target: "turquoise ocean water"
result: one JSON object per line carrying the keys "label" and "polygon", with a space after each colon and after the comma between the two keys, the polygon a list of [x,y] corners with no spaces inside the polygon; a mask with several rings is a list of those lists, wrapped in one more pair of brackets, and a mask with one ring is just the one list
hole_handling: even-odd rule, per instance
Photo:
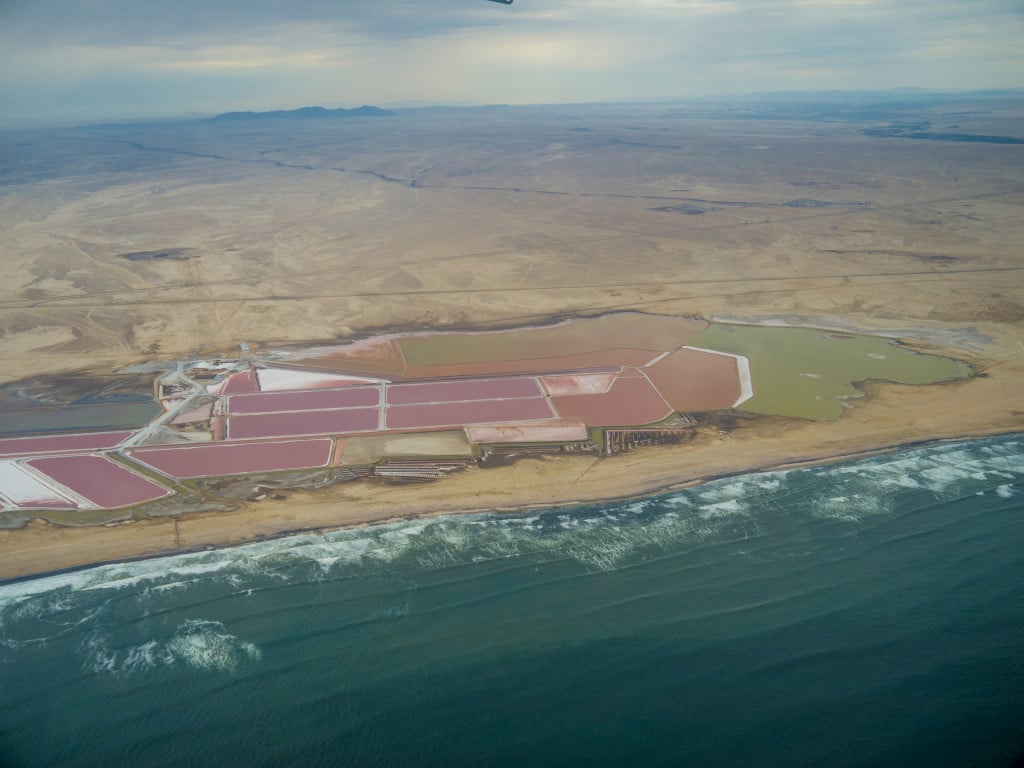
{"label": "turquoise ocean water", "polygon": [[1013,766],[1024,753],[1024,437],[1013,436],[911,450],[841,465],[738,477],[648,499],[512,515],[451,517],[320,535],[304,535],[233,549],[89,569],[0,587],[0,766],[664,765],[721,766]]}

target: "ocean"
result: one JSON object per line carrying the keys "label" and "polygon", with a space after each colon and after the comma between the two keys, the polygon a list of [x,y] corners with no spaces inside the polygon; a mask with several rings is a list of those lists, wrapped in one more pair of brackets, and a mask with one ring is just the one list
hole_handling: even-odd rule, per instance
{"label": "ocean", "polygon": [[843,464],[734,477],[650,498],[513,514],[455,516],[275,540],[236,548],[100,567],[0,586],[0,766],[401,766],[503,765],[844,766],[1014,766],[1024,757],[1024,435],[918,448]]}

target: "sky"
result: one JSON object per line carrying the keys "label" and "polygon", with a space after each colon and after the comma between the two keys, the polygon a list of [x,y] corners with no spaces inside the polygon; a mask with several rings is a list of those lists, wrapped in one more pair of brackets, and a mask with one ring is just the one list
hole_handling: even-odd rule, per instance
{"label": "sky", "polygon": [[551,0],[517,0],[511,5],[473,0],[0,0],[0,121],[45,121],[121,119],[299,107],[424,104],[560,103],[635,100],[661,100],[795,90],[859,90],[916,87],[946,90],[1024,87],[1024,0]]}

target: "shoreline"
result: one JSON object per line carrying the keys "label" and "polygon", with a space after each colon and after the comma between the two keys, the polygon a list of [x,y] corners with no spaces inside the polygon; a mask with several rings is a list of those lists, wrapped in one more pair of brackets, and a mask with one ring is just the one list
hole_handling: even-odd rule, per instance
{"label": "shoreline", "polygon": [[486,468],[474,466],[429,484],[403,484],[359,481],[310,490],[282,489],[280,499],[267,498],[257,502],[239,501],[233,508],[130,520],[110,525],[64,527],[36,518],[15,529],[0,529],[0,585],[113,563],[125,563],[237,546],[285,537],[455,514],[519,513],[537,509],[615,502],[666,493],[728,477],[835,463],[940,443],[1024,433],[1024,351],[1018,350],[1017,335],[986,328],[995,341],[984,357],[961,350],[951,356],[971,366],[975,376],[926,386],[864,380],[855,384],[864,396],[850,399],[842,415],[829,421],[753,415],[743,416],[724,428],[705,427],[690,443],[647,447],[609,457],[590,455],[525,456],[506,466]]}
{"label": "shoreline", "polygon": [[[824,466],[939,445],[1019,435],[1024,435],[1021,429],[972,432],[955,435],[903,441],[889,444],[751,466],[739,466],[724,471],[651,486],[635,491],[586,499],[528,503],[505,506],[464,506],[448,509],[432,507],[337,524],[316,525],[277,529],[262,535],[220,543],[204,543],[119,557],[84,560],[58,568],[39,571],[31,570],[0,576],[0,587],[50,577],[87,570],[98,566],[124,564],[223,549],[232,549],[252,544],[308,534],[325,534],[334,531],[358,529],[422,519],[479,514],[523,514],[537,509],[568,508],[590,504],[606,504],[646,498],[697,487],[728,478]],[[59,526],[36,519],[19,528],[7,530],[15,534],[35,526],[43,526],[52,532],[81,530],[106,531],[137,524],[135,522],[98,526]],[[192,523],[206,516],[226,513],[212,512],[193,515]],[[182,517],[168,518],[177,529]],[[290,499],[276,504],[290,504]],[[447,478],[435,482],[444,484]]]}

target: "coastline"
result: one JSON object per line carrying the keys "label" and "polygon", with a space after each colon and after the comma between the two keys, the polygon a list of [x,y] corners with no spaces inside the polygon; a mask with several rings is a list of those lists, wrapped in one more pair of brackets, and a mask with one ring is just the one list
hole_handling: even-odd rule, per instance
{"label": "coastline", "polygon": [[109,563],[125,562],[235,546],[294,535],[456,514],[504,513],[614,501],[659,494],[726,477],[846,461],[939,442],[976,439],[1024,431],[1024,355],[1003,336],[985,359],[962,351],[956,357],[970,364],[977,374],[968,379],[925,385],[903,385],[868,380],[856,384],[864,396],[848,400],[841,417],[824,421],[740,414],[730,428],[703,427],[694,441],[678,445],[645,447],[611,457],[589,455],[527,456],[499,468],[471,467],[431,483],[411,485],[362,480],[313,490],[287,490],[257,502],[239,501],[236,508],[81,527],[57,526],[36,518],[19,529],[0,529],[0,584]]}
{"label": "coastline", "polygon": [[[475,469],[426,485],[374,485],[361,489],[370,493],[350,493],[355,488],[344,485],[309,491],[290,491],[287,500],[244,503],[232,511],[190,513],[177,517],[90,527],[64,527],[35,519],[22,528],[0,531],[0,586],[110,564],[125,563],[226,548],[293,536],[453,515],[525,513],[536,509],[607,503],[653,496],[693,487],[724,478],[834,464],[939,444],[1024,434],[1024,424],[1012,429],[993,428],[869,445],[818,454],[789,455],[778,460],[756,463],[741,460],[719,466],[716,471],[681,472],[673,478],[654,473],[619,484],[621,492],[587,493],[578,491],[572,495],[544,494],[550,483],[542,483],[527,494],[528,485],[519,486],[519,500],[509,504],[485,502],[501,492],[463,494],[450,486],[455,479],[476,486],[490,478],[509,480],[508,474],[530,474],[566,479],[582,464],[591,464],[575,480],[589,474],[602,459],[566,457],[525,458],[501,469]],[[651,460],[655,454],[708,453],[708,445],[645,448],[604,461],[605,466],[624,460]],[[55,558],[59,566],[40,569],[32,557],[33,553]],[[337,514],[339,506],[346,503],[367,504],[366,510]],[[323,517],[327,507],[334,508],[334,521]],[[407,497],[418,494],[425,497],[417,503]]]}

